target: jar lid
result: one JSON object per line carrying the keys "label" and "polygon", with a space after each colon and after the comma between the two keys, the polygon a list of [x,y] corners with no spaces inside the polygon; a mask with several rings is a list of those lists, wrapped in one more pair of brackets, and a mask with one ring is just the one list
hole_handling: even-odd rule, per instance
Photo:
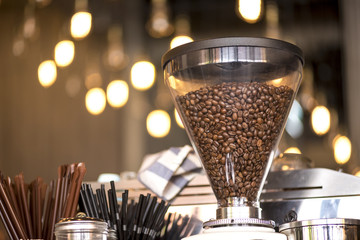
{"label": "jar lid", "polygon": [[77,215],[76,217],[66,218],[61,219],[58,223],[55,224],[55,232],[59,231],[63,231],[70,232],[80,230],[85,231],[83,230],[95,231],[99,231],[103,232],[104,231],[108,232],[108,227],[106,222],[104,220],[96,218],[89,217],[82,215]]}

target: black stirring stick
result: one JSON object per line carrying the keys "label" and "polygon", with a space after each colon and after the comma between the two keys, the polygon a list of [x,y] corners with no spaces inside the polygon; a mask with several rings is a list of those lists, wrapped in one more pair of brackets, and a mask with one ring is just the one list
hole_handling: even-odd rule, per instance
{"label": "black stirring stick", "polygon": [[122,194],[122,202],[121,209],[122,207],[121,214],[121,219],[123,234],[123,239],[126,240],[127,240],[127,224],[126,220],[127,216],[127,212],[128,194],[128,190],[124,190],[126,191]]}
{"label": "black stirring stick", "polygon": [[119,229],[117,228],[116,219],[116,212],[115,207],[113,201],[112,191],[110,188],[108,191],[108,196],[110,212],[110,220],[114,229],[117,233],[118,237],[118,239],[123,239],[121,238],[120,237],[121,229]]}
{"label": "black stirring stick", "polygon": [[161,200],[161,202],[157,204],[157,206],[154,214],[150,223],[149,228],[150,231],[146,239],[151,238],[153,238],[152,237],[154,233],[154,227],[155,227],[158,220],[162,212],[165,205],[165,201],[163,200]]}
{"label": "black stirring stick", "polygon": [[95,194],[94,192],[94,197],[96,205],[98,209],[97,211],[100,219],[104,220],[105,222],[104,211],[103,206],[101,202],[100,196],[97,194],[97,190]]}
{"label": "black stirring stick", "polygon": [[132,240],[135,240],[136,236],[136,233],[139,225],[139,221],[141,210],[142,206],[143,207],[144,196],[142,193],[139,198],[139,202],[136,205],[135,212],[136,213],[132,215],[133,217],[131,223],[132,221],[132,225],[129,230],[130,231],[130,235]]}
{"label": "black stirring stick", "polygon": [[82,209],[82,211],[84,211],[87,216],[90,216],[90,213],[88,205],[86,201],[86,199],[84,191],[81,188],[80,191],[80,197],[81,203],[80,205]]}
{"label": "black stirring stick", "polygon": [[82,186],[82,190],[84,194],[86,203],[88,207],[89,213],[88,217],[95,217],[95,215],[92,203],[91,202],[90,196],[88,192],[88,189],[87,184],[83,184]]}
{"label": "black stirring stick", "polygon": [[[105,185],[101,184],[101,189],[96,189],[96,194],[94,194],[90,185],[83,184],[80,192],[81,200],[85,209],[94,217],[100,217],[106,221],[109,227],[113,227],[117,234],[119,240],[139,240],[154,239],[160,233],[165,221],[164,217],[170,205],[163,200],[159,203],[156,197],[151,197],[151,194],[147,194],[146,198],[143,194],[140,194],[138,204],[133,199],[129,205],[128,202],[128,190],[125,190],[122,194],[121,212],[117,199],[115,186],[114,182],[111,182],[111,189],[108,190],[108,201],[106,200]],[[107,201],[110,205],[108,209]]]}
{"label": "black stirring stick", "polygon": [[103,184],[101,184],[100,194],[104,204],[105,212],[105,218],[108,223],[108,226],[112,228],[113,228],[113,226],[110,219],[109,214],[109,210],[107,202],[106,194],[105,189],[105,185]]}
{"label": "black stirring stick", "polygon": [[146,199],[144,199],[142,208],[141,209],[139,220],[138,227],[136,234],[136,240],[140,240],[140,237],[142,232],[146,217],[145,213],[147,209],[148,209],[150,205],[150,201],[151,195],[149,192],[146,197]]}
{"label": "black stirring stick", "polygon": [[136,215],[137,207],[138,207],[138,203],[136,203],[133,199],[128,203],[127,212],[127,220],[126,218],[128,233],[128,239],[132,239],[133,230],[135,225],[134,223]]}
{"label": "black stirring stick", "polygon": [[[96,189],[96,198],[98,202],[99,210],[99,217],[105,221],[107,222],[106,216],[105,211],[106,213],[105,205],[102,198],[101,194],[101,190],[100,189]],[[110,228],[110,226],[108,223],[108,227]]]}
{"label": "black stirring stick", "polygon": [[99,218],[98,211],[98,207],[97,207],[93,191],[91,185],[92,184],[88,184],[86,185],[87,187],[87,192],[89,196],[90,201],[93,211],[94,216],[92,217]]}
{"label": "black stirring stick", "polygon": [[165,219],[164,219],[169,207],[170,207],[170,203],[167,204],[163,206],[165,207],[163,207],[157,220],[154,227],[153,226],[154,233],[153,237],[154,239],[156,235],[158,232],[159,234],[162,228],[163,228],[164,222]]}
{"label": "black stirring stick", "polygon": [[146,238],[150,231],[149,226],[151,223],[154,212],[154,210],[157,204],[157,197],[153,197],[151,203],[147,208],[145,212],[145,216],[144,220],[145,220],[143,227],[144,225],[142,232],[141,239],[146,239]]}
{"label": "black stirring stick", "polygon": [[[118,239],[122,239],[126,240],[125,235],[126,227],[125,230],[122,226],[122,224],[124,224],[125,219],[120,218],[120,212],[118,204],[116,192],[115,183],[114,181],[110,181],[111,190],[111,196],[109,194],[109,198],[111,197],[112,199],[113,205],[115,212],[115,220],[114,224],[116,224],[119,231],[118,230],[119,236],[118,234]],[[124,203],[125,202],[121,203],[124,204]]]}

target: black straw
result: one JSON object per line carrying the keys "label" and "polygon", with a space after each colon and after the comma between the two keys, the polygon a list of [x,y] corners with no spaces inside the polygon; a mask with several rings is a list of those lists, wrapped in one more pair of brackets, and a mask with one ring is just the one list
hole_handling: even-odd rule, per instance
{"label": "black straw", "polygon": [[156,196],[152,197],[150,193],[145,196],[140,194],[137,202],[132,198],[129,204],[129,190],[123,190],[121,202],[121,207],[118,203],[115,184],[112,180],[106,195],[105,189],[105,185],[101,183],[101,188],[95,190],[95,194],[89,184],[83,184],[80,190],[80,196],[79,203],[81,208],[88,216],[102,219],[107,222],[109,228],[113,228],[114,229],[119,240],[152,240],[159,236],[161,231],[164,227],[168,227],[169,218],[165,225],[165,215],[170,205],[163,200],[158,202],[158,198]]}

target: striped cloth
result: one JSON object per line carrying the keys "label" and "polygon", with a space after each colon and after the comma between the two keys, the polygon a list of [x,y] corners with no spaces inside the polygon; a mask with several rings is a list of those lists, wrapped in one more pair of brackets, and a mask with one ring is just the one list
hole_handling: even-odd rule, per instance
{"label": "striped cloth", "polygon": [[171,147],[170,149],[154,154],[146,155],[138,174],[138,180],[161,198],[168,201],[174,198],[187,184],[190,181],[202,171],[201,163],[191,146],[186,145],[179,148],[175,147]]}

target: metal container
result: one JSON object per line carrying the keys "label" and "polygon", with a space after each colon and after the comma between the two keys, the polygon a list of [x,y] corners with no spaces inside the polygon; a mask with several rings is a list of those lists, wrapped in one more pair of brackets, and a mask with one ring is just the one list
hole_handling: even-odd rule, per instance
{"label": "metal container", "polygon": [[55,236],[57,240],[108,240],[108,227],[106,222],[100,219],[93,218],[87,217],[75,217],[73,218],[68,218],[60,220],[55,226]]}
{"label": "metal container", "polygon": [[107,240],[117,240],[118,238],[117,239],[117,234],[115,230],[111,228],[109,228],[108,231],[108,235]]}
{"label": "metal container", "polygon": [[310,220],[296,221],[280,225],[279,230],[280,232],[286,234],[289,240],[348,240],[356,240],[360,239],[360,220],[358,219],[330,218],[332,219],[320,219]]}

